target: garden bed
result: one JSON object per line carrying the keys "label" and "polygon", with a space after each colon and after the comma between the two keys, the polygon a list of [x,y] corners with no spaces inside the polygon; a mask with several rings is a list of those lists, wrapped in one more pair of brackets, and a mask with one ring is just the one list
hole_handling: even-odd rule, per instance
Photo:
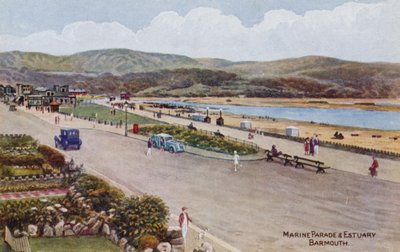
{"label": "garden bed", "polygon": [[[13,232],[27,231],[32,237],[39,236],[37,240],[31,239],[32,249],[44,242],[44,246],[49,246],[50,251],[58,251],[55,246],[59,246],[51,242],[61,239],[59,244],[65,241],[67,245],[79,240],[78,236],[88,237],[102,234],[119,246],[125,246],[142,247],[150,241],[156,246],[161,241],[166,241],[167,235],[169,209],[159,197],[148,195],[125,197],[122,191],[110,185],[102,179],[89,175],[82,175],[73,184],[69,192],[65,197],[39,198],[16,200],[0,201],[0,226],[8,226]],[[60,238],[68,233],[69,238]],[[73,251],[93,251],[81,249]],[[41,241],[45,236],[48,240]],[[32,226],[35,231],[31,234]],[[98,237],[90,237],[95,240]]]}
{"label": "garden bed", "polygon": [[[37,145],[36,141],[32,142],[30,146],[24,147],[18,147],[22,142],[16,142],[12,137],[10,141],[4,141],[4,137],[0,137],[3,144],[7,146],[5,151],[0,151],[0,178],[11,177],[26,176],[39,175],[47,173],[59,173],[61,168],[66,164],[64,156],[59,151],[44,145]],[[25,136],[22,138],[30,138],[29,136]],[[11,146],[10,142],[16,144]]]}
{"label": "garden bed", "polygon": [[178,140],[179,140],[190,146],[196,147],[198,148],[221,153],[232,154],[236,151],[239,155],[243,155],[254,154],[258,152],[256,149],[248,145],[223,138],[209,135],[199,132],[172,125],[156,125],[152,126],[147,126],[139,128],[139,134],[149,136],[153,134],[165,133],[171,135]]}

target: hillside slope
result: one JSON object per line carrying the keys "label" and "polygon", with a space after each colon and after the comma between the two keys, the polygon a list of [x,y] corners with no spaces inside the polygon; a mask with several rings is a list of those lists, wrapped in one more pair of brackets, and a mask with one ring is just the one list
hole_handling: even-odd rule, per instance
{"label": "hillside slope", "polygon": [[[203,58],[197,59],[178,55],[140,52],[124,49],[108,49],[78,53],[68,56],[54,56],[40,53],[20,52],[14,52],[0,53],[0,79],[7,83],[26,82],[42,85],[52,84],[56,81],[62,83],[76,83],[92,92],[117,92],[124,89],[143,95],[154,95],[158,96],[175,95],[235,95],[242,94],[250,96],[268,97],[272,96],[277,97],[326,97],[391,98],[400,97],[400,64],[355,62],[320,56],[311,56],[266,62],[234,62],[222,59]],[[207,82],[209,73],[211,79],[220,74],[225,71],[224,75],[235,74],[235,78],[211,84]],[[199,78],[193,78],[193,74],[206,75]],[[165,70],[171,70],[167,75]],[[146,76],[138,79],[137,76]],[[207,69],[212,71],[203,71]]]}

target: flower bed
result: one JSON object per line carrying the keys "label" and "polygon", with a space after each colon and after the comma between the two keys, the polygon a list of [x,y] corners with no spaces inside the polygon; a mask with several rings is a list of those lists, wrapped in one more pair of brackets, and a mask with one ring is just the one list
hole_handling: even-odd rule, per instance
{"label": "flower bed", "polygon": [[16,192],[31,191],[47,189],[65,187],[67,183],[63,182],[44,182],[39,183],[35,182],[29,183],[24,182],[26,183],[3,185],[0,186],[0,193],[12,192]]}
{"label": "flower bed", "polygon": [[253,154],[258,153],[256,149],[244,144],[224,139],[224,138],[207,135],[203,133],[179,127],[172,125],[155,125],[153,126],[147,126],[139,128],[139,133],[143,135],[147,135],[163,133],[170,134],[175,138],[182,141],[187,145],[203,149],[230,154],[233,154],[236,149],[239,155]]}
{"label": "flower bed", "polygon": [[28,135],[13,134],[15,135],[9,134],[11,135],[5,134],[0,134],[0,148],[3,149],[16,148],[21,149],[25,149],[36,148],[37,146],[37,141],[30,136]]}
{"label": "flower bed", "polygon": [[[64,156],[57,150],[45,145],[39,145],[35,142],[35,148],[32,150],[32,146],[28,147],[29,151],[21,147],[9,146],[8,144],[7,151],[0,152],[0,178],[8,177],[31,175],[37,175],[45,173],[50,173],[59,172],[60,170],[66,163]],[[28,143],[32,143],[30,136],[22,136],[16,139],[24,139],[19,142],[13,142],[13,144],[19,145]],[[4,141],[5,137],[0,137]],[[7,137],[7,138],[14,139],[14,138]]]}

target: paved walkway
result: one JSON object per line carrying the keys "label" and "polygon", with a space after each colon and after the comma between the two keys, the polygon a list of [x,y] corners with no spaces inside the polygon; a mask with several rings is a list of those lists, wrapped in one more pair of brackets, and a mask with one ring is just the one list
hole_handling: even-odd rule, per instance
{"label": "paved walkway", "polygon": [[[113,126],[101,124],[90,122],[86,120],[75,118],[71,120],[70,116],[66,116],[62,114],[56,113],[49,113],[47,112],[43,113],[39,111],[33,110],[28,110],[21,107],[20,109],[24,111],[34,115],[47,122],[63,128],[76,128],[85,129],[100,130],[110,132],[121,135],[124,135],[125,131],[124,125],[120,128]],[[186,146],[186,152],[196,155],[213,158],[227,160],[231,160],[233,159],[232,155],[221,153],[214,152],[201,149],[190,146]],[[264,159],[264,157],[256,154],[250,155],[243,156],[241,160],[244,161],[257,160]],[[139,140],[146,141],[149,139],[146,136],[128,133],[128,137],[134,138]],[[55,122],[55,116],[60,116],[60,123],[56,125]]]}
{"label": "paved walkway", "polygon": [[[252,141],[262,148],[266,149],[270,149],[273,144],[277,145],[278,150],[289,154],[322,161],[327,165],[335,169],[351,172],[363,175],[369,175],[368,169],[372,162],[371,156],[365,155],[329,148],[320,147],[320,152],[318,156],[311,157],[304,155],[303,149],[303,145],[304,144],[284,139],[280,139],[267,136],[255,135],[255,137]],[[165,115],[163,114],[160,120],[172,124],[178,124],[186,126],[191,122],[192,122],[196,128],[211,131],[216,131],[218,128],[222,134],[226,135],[247,141],[248,132],[237,129],[226,127],[217,126],[217,125],[190,121],[186,119]],[[396,182],[400,182],[400,162],[389,159],[379,159],[380,167],[379,166],[378,177],[381,179]],[[153,112],[151,112],[140,110],[129,111],[128,112],[147,117],[153,118]],[[99,102],[99,104],[106,105],[105,103]]]}
{"label": "paved walkway", "polygon": [[[303,148],[303,144],[285,139],[280,139],[267,136],[255,135],[253,142],[262,148],[266,149],[270,149],[273,144],[277,145],[278,150],[292,155],[296,155],[325,162],[325,164],[335,169],[351,172],[363,175],[369,175],[368,167],[372,164],[371,156],[365,155],[329,148],[320,147],[320,152],[318,156],[311,157],[304,155]],[[113,126],[101,124],[94,124],[88,121],[75,118],[71,121],[69,116],[60,115],[61,122],[58,126],[63,127],[72,127],[81,128],[102,130],[118,134],[124,134],[124,127],[120,128]],[[378,172],[379,179],[396,182],[400,182],[400,169],[398,169],[400,162],[388,159],[379,159],[380,166]],[[220,130],[221,133],[241,140],[249,141],[247,138],[248,133],[242,130],[210,124],[198,122],[193,122],[194,126],[200,129],[212,131]],[[194,154],[203,156],[229,160],[233,158],[229,155],[212,152],[195,148],[189,147],[188,152]],[[181,118],[165,115],[164,114],[160,120],[167,123],[176,124],[187,126],[191,121]],[[26,112],[33,114],[50,123],[54,124],[55,113],[43,113],[33,110],[26,110]],[[141,110],[129,111],[127,112],[147,117],[153,118],[153,113]],[[129,134],[129,136],[140,140],[147,141],[147,138],[139,135]],[[259,156],[247,156],[241,160],[256,160],[260,158]],[[110,106],[103,102],[97,102],[102,105]]]}
{"label": "paved walkway", "polygon": [[68,193],[68,188],[56,188],[54,189],[42,190],[34,191],[18,192],[14,192],[4,193],[0,194],[0,200],[12,200],[28,198],[50,197],[53,196],[64,196]]}

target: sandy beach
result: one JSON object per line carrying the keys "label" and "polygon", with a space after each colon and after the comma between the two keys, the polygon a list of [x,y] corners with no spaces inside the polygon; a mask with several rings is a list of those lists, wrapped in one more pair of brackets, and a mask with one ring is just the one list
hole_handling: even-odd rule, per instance
{"label": "sandy beach", "polygon": [[[251,120],[253,128],[257,128],[269,132],[281,134],[285,134],[286,127],[291,126],[299,127],[300,133],[300,137],[310,137],[315,134],[318,134],[320,140],[352,145],[374,149],[400,153],[400,135],[400,131],[394,130],[380,130],[361,128],[333,125],[329,125],[313,124],[309,122],[305,122],[285,119],[267,119],[254,116],[243,116],[226,113],[223,116],[226,125],[238,127],[243,119]],[[180,98],[179,100],[191,102],[211,103],[216,104],[263,106],[282,106],[305,107],[332,108],[356,108],[361,107],[364,109],[371,106],[341,104],[326,104],[308,103],[308,101],[317,99],[310,99],[306,100],[298,99],[241,98]],[[372,106],[392,111],[400,111],[400,106]],[[209,112],[213,125],[220,114],[216,112]],[[341,140],[333,139],[333,135],[337,131],[341,132],[345,138]],[[350,102],[350,99],[332,99],[328,102]],[[351,100],[351,102],[377,102],[377,100]],[[163,100],[158,98],[135,98],[135,100]],[[168,114],[168,113],[175,114],[174,110],[166,109],[162,109],[162,112]],[[158,112],[160,108],[153,108],[150,106],[146,106],[146,109]],[[399,100],[379,100],[379,102],[399,102]],[[358,136],[352,136],[352,134],[358,134]],[[225,101],[231,99],[230,103]],[[371,137],[377,135],[381,137]],[[395,140],[397,136],[399,139]]]}

